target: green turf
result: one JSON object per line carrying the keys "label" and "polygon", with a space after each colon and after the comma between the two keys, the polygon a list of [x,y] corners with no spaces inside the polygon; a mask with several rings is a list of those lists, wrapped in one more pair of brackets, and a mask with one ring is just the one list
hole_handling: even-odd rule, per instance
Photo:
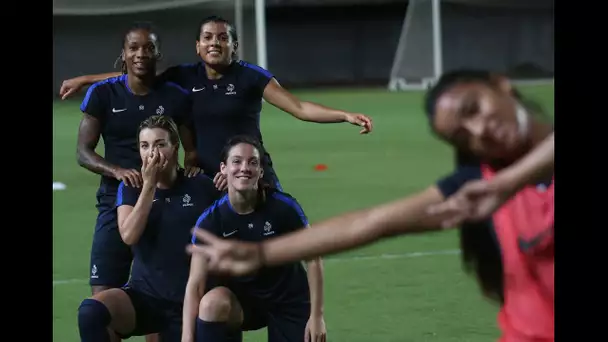
{"label": "green turf", "polygon": [[[370,136],[359,136],[357,128],[347,125],[322,125],[300,122],[266,104],[262,116],[262,128],[267,148],[271,154],[283,187],[300,201],[312,222],[349,210],[365,207],[402,196],[423,188],[451,169],[452,155],[449,149],[430,135],[422,112],[420,93],[389,93],[383,90],[348,91],[332,90],[320,92],[298,92],[299,97],[327,105],[368,114],[373,117],[375,130]],[[473,280],[462,272],[458,254],[427,255],[417,257],[379,258],[381,254],[397,254],[453,250],[457,248],[457,239],[454,231],[394,239],[338,256],[339,260],[326,262],[325,305],[329,341],[369,342],[434,341],[493,341],[498,335],[495,320],[497,307],[482,298]],[[53,286],[53,341],[78,342],[76,312],[79,302],[90,293],[86,280],[89,273],[89,251],[96,213],[94,206],[98,177],[78,167],[75,158],[76,135],[80,116],[77,102],[58,102],[54,104],[53,180],[66,183],[66,191],[55,191],[53,197],[53,276],[55,281],[67,281]],[[525,87],[524,91],[553,113],[553,88],[548,86]],[[265,341],[266,334],[264,330],[245,334],[247,342]],[[313,166],[318,163],[328,164],[328,171],[316,172]],[[373,256],[365,259],[348,259],[354,256]]]}

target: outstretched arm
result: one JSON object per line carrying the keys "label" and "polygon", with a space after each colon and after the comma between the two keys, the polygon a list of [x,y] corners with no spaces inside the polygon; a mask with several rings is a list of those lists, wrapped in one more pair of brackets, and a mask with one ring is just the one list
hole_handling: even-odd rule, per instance
{"label": "outstretched arm", "polygon": [[444,196],[437,186],[431,186],[426,190],[412,196],[389,203],[339,216],[315,224],[309,229],[305,229],[266,241],[258,244],[226,241],[200,229],[195,230],[196,237],[205,244],[187,246],[189,253],[200,254],[208,258],[210,271],[235,275],[248,274],[265,265],[272,266],[303,260],[309,260],[316,257],[336,253],[370,244],[382,238],[402,234],[412,233],[436,229],[440,226],[441,218],[426,215],[426,207],[442,201]]}
{"label": "outstretched arm", "polygon": [[430,205],[442,201],[443,196],[437,187],[433,186],[426,190],[412,196],[389,203],[335,217],[312,225],[310,229],[300,230],[292,234],[266,241],[262,245],[262,249],[265,263],[269,265],[277,265],[293,261],[313,258],[319,256],[337,253],[346,250],[370,244],[382,238],[390,236],[423,231],[438,228],[440,221],[427,215],[424,210]]}
{"label": "outstretched arm", "polygon": [[362,127],[361,133],[369,133],[372,129],[372,122],[370,118],[362,114],[358,114],[327,107],[311,102],[301,101],[295,96],[285,89],[273,78],[272,78],[264,89],[263,95],[264,99],[276,107],[303,121],[322,123],[334,123],[347,122]]}
{"label": "outstretched arm", "polygon": [[84,87],[110,78],[115,77],[122,75],[122,73],[118,72],[107,73],[90,75],[85,75],[76,77],[63,81],[60,90],[59,94],[63,100],[68,98],[75,93],[79,91]]}

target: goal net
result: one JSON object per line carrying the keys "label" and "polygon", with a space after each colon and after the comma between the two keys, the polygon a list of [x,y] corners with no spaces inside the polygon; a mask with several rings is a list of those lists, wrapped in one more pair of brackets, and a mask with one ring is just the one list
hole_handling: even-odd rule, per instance
{"label": "goal net", "polygon": [[553,0],[410,0],[405,16],[390,75],[389,89],[394,91],[427,88],[443,72],[459,68],[478,68],[501,72],[516,80],[539,81],[552,81],[554,66],[554,29]]}

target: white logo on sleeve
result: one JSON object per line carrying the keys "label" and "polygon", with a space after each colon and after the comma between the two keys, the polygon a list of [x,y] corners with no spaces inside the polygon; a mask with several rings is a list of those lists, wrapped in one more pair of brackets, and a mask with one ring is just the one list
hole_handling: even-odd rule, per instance
{"label": "white logo on sleeve", "polygon": [[98,271],[96,265],[93,265],[91,271],[91,277],[92,279],[96,279],[98,278],[97,271]]}

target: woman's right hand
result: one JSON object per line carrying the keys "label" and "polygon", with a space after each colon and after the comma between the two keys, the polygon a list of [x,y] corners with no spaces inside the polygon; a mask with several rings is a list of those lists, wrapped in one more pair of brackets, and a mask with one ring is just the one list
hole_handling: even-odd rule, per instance
{"label": "woman's right hand", "polygon": [[156,185],[160,171],[166,166],[167,162],[166,158],[157,148],[153,148],[148,156],[143,159],[142,172],[141,172],[143,180],[144,185],[156,186]]}
{"label": "woman's right hand", "polygon": [[187,246],[187,252],[191,254],[199,254],[204,256],[208,260],[207,269],[208,272],[232,276],[240,276],[249,275],[264,266],[264,257],[263,246],[259,243],[242,242],[222,239],[202,229],[195,228],[193,232],[198,240],[203,244],[191,244]]}
{"label": "woman's right hand", "polygon": [[77,77],[66,80],[63,81],[60,90],[59,94],[62,100],[65,100],[84,87],[87,83],[86,79],[82,76]]}

